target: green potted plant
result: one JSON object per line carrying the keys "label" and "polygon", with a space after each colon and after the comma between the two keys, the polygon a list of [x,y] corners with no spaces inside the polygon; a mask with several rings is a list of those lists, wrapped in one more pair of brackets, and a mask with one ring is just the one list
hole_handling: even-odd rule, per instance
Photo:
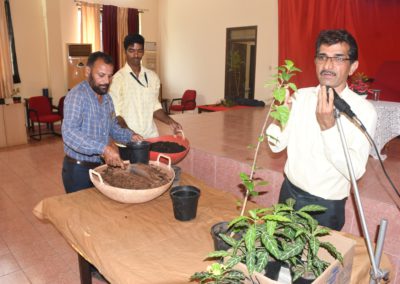
{"label": "green potted plant", "polygon": [[[244,214],[248,200],[252,196],[257,196],[256,186],[266,185],[266,181],[259,181],[254,178],[258,154],[261,144],[265,139],[265,132],[270,116],[278,121],[283,127],[287,123],[290,112],[284,102],[289,94],[289,90],[297,91],[296,86],[289,81],[295,73],[299,71],[291,60],[286,60],[284,65],[278,67],[278,72],[272,81],[266,85],[273,85],[273,101],[268,111],[258,139],[250,174],[240,173],[240,177],[245,187],[246,191],[241,207],[241,214],[231,221],[227,227],[231,229],[233,233],[220,233],[219,235],[231,248],[227,250],[218,250],[208,254],[207,259],[221,259],[227,268],[233,268],[243,263],[253,284],[252,274],[266,270],[268,262],[275,261],[289,264],[292,268],[294,280],[311,273],[314,278],[319,276],[330,263],[320,259],[317,254],[320,248],[324,248],[334,259],[343,260],[342,256],[330,242],[320,242],[319,237],[329,234],[329,229],[318,226],[318,222],[308,213],[326,210],[325,208],[315,205],[306,206],[297,211],[294,208],[295,201],[289,198],[285,204],[276,204],[271,207],[248,210],[248,215]],[[238,230],[241,234],[239,238],[235,234]],[[243,282],[230,282],[234,284]]]}
{"label": "green potted plant", "polygon": [[231,249],[227,251],[215,251],[209,254],[207,258],[229,258],[227,263],[232,266],[240,263],[244,263],[250,276],[255,272],[268,272],[268,268],[267,264],[272,261],[288,264],[291,268],[293,273],[293,282],[302,276],[306,278],[316,279],[330,264],[322,260],[318,256],[319,249],[323,248],[336,259],[342,262],[343,260],[342,256],[330,242],[322,242],[318,238],[329,234],[330,230],[324,227],[319,227],[317,221],[308,213],[324,212],[325,208],[318,205],[311,205],[305,206],[299,210],[294,209],[295,200],[289,198],[285,204],[279,203],[267,208],[261,208],[249,210],[247,215],[239,216],[230,222],[229,227],[235,228],[245,232],[242,238],[237,239],[228,234],[220,234],[221,238],[231,246]]}
{"label": "green potted plant", "polygon": [[[240,216],[243,216],[245,211],[248,200],[251,196],[257,196],[258,192],[254,189],[259,186],[263,186],[267,185],[267,181],[257,180],[253,178],[256,170],[256,165],[259,151],[262,143],[265,139],[265,132],[270,116],[279,121],[283,127],[287,122],[289,117],[289,109],[284,103],[286,96],[290,91],[288,90],[297,91],[297,86],[289,81],[295,74],[295,73],[300,71],[291,60],[285,60],[285,64],[277,68],[277,73],[270,82],[267,83],[266,86],[272,86],[273,90],[273,100],[268,110],[262,127],[256,145],[250,174],[240,173],[240,177],[245,188],[246,189],[243,201],[238,201],[238,205],[241,206],[241,211]],[[216,244],[220,231],[219,229],[215,231],[213,229],[211,233]]]}

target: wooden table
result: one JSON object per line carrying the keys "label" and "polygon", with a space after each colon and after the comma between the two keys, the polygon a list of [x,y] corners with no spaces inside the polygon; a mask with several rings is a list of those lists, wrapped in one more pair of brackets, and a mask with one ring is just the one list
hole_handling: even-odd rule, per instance
{"label": "wooden table", "polygon": [[[95,189],[90,189],[66,195],[56,196],[44,199],[34,208],[34,214],[41,219],[50,221],[68,242],[81,256],[81,283],[91,283],[88,264],[84,259],[91,263],[112,283],[187,283],[190,276],[195,272],[205,270],[209,263],[203,261],[207,254],[213,250],[213,245],[210,233],[211,226],[220,221],[230,220],[240,212],[236,209],[236,198],[225,192],[208,187],[198,180],[188,175],[183,173],[181,177],[181,184],[196,185],[201,191],[196,219],[186,222],[177,221],[174,217],[170,197],[168,192],[158,198],[149,202],[141,204],[123,204],[110,200]],[[369,264],[364,243],[361,238],[353,237],[357,240],[356,254],[353,264],[352,283],[368,283],[368,274]],[[383,262],[390,268],[387,257],[383,254]]]}

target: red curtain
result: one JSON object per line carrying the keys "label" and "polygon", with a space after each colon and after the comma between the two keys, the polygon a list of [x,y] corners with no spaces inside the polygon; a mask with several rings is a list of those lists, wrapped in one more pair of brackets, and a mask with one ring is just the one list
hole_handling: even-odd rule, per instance
{"label": "red curtain", "polygon": [[398,29],[400,16],[400,2],[396,0],[309,0],[278,0],[279,32],[279,65],[286,59],[291,59],[303,72],[296,76],[295,82],[300,87],[318,85],[314,64],[315,41],[321,29],[346,29],[356,38],[359,49],[359,67],[357,71],[362,72],[373,78],[380,65],[386,60],[400,60],[400,38]]}
{"label": "red curtain", "polygon": [[117,25],[117,7],[109,5],[103,5],[102,22],[102,35],[103,49],[105,53],[111,55],[114,60],[114,72],[119,71],[118,52],[118,48]]}
{"label": "red curtain", "polygon": [[137,9],[129,8],[128,11],[128,33],[131,34],[135,34],[139,32],[139,16],[138,11]]}

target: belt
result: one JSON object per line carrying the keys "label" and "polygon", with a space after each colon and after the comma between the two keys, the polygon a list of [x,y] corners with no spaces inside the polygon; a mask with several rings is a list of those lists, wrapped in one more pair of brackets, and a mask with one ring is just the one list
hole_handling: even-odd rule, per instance
{"label": "belt", "polygon": [[66,155],[65,158],[65,159],[67,162],[79,165],[90,168],[94,168],[99,166],[102,164],[100,163],[84,161],[77,160]]}

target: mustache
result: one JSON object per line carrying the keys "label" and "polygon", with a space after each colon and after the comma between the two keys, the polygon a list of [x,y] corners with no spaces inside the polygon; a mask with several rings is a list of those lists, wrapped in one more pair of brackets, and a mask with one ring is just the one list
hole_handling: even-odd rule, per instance
{"label": "mustache", "polygon": [[336,76],[336,73],[332,71],[324,70],[323,69],[320,73],[320,75],[331,75]]}

